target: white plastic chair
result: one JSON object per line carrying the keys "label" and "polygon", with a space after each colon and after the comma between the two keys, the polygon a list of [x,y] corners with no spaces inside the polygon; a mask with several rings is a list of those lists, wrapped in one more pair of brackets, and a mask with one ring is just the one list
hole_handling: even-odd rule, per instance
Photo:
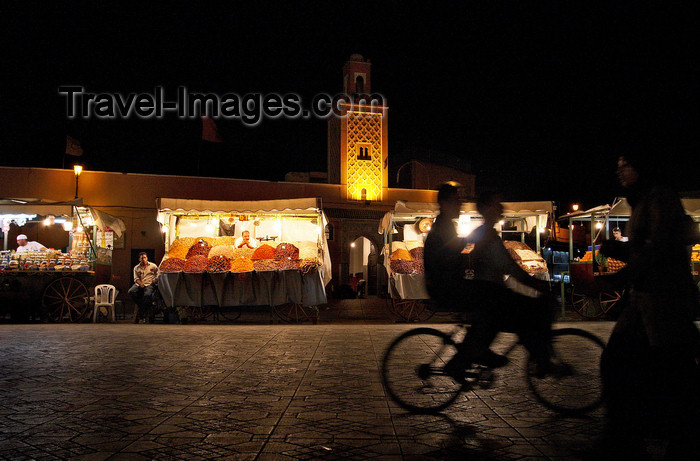
{"label": "white plastic chair", "polygon": [[95,291],[93,319],[93,323],[97,323],[96,322],[100,308],[104,307],[108,309],[108,315],[111,315],[111,321],[116,322],[115,308],[116,288],[115,286],[107,284],[102,284],[95,287]]}

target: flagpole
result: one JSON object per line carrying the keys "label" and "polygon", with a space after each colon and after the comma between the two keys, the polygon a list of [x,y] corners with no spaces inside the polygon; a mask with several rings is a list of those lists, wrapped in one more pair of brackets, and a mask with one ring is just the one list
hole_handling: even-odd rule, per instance
{"label": "flagpole", "polygon": [[197,176],[200,176],[200,163],[202,151],[202,147],[203,141],[200,136],[199,144],[198,142],[197,161]]}

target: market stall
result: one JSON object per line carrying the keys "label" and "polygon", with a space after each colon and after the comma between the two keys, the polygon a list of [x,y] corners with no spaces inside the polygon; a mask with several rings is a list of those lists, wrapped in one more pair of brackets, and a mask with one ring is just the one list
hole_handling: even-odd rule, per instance
{"label": "market stall", "polygon": [[[559,218],[558,221],[567,222],[570,230],[577,226],[587,229],[588,234],[587,241],[591,244],[582,257],[574,256],[572,239],[569,240],[569,270],[571,285],[571,303],[575,311],[585,318],[597,318],[605,316],[620,302],[624,293],[624,287],[618,286],[613,275],[625,266],[623,262],[599,254],[600,243],[610,237],[611,227],[624,227],[631,214],[631,208],[625,198],[616,198],[611,205],[603,205],[583,211],[570,213]],[[700,223],[700,199],[684,198],[680,200],[685,211],[696,223]],[[691,263],[694,276],[698,282],[698,269],[700,269],[700,244],[692,248]]]}
{"label": "market stall", "polygon": [[319,198],[259,201],[212,201],[160,198],[158,202],[158,220],[162,227],[165,243],[166,255],[160,265],[159,290],[167,307],[190,306],[196,307],[269,306],[284,321],[316,320],[318,306],[327,302],[325,288],[331,277],[330,259],[325,236],[326,219]]}
{"label": "market stall", "polygon": [[[390,309],[400,318],[407,321],[424,320],[431,317],[434,312],[426,301],[430,298],[425,287],[423,260],[423,244],[432,224],[439,211],[438,203],[405,202],[398,201],[393,210],[385,214],[380,223],[379,230],[384,236],[383,258],[389,281]],[[504,202],[504,215],[497,227],[504,239],[504,244],[515,261],[530,274],[541,278],[548,279],[547,265],[540,255],[540,234],[544,229],[553,210],[552,202]],[[459,236],[466,236],[482,223],[482,218],[477,212],[475,203],[463,203],[459,219],[455,222]],[[525,236],[535,230],[535,252],[525,243]],[[514,289],[529,294],[528,289],[514,280],[505,281]]]}
{"label": "market stall", "polygon": [[[0,219],[4,240],[3,249],[0,253],[0,298],[9,309],[13,318],[24,319],[32,316],[56,322],[76,322],[92,314],[89,308],[92,288],[99,279],[99,275],[111,272],[111,249],[99,248],[95,242],[98,233],[112,232],[123,233],[124,226],[121,220],[82,204],[80,199],[68,202],[51,202],[35,199],[0,199]],[[32,234],[42,234],[49,247],[40,243],[41,250],[10,249],[9,236],[23,234],[32,228]],[[100,269],[107,267],[106,271]]]}

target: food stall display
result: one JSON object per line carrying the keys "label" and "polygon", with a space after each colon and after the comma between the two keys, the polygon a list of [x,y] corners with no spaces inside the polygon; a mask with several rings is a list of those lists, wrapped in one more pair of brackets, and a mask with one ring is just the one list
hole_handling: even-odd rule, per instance
{"label": "food stall display", "polygon": [[[122,221],[107,214],[83,205],[80,199],[68,202],[48,202],[41,200],[2,199],[0,203],[0,220],[4,237],[4,248],[0,253],[0,297],[5,305],[11,306],[11,315],[20,319],[40,315],[43,319],[58,322],[73,322],[83,320],[93,312],[89,307],[91,289],[95,284],[96,267],[100,264],[111,264],[108,251],[95,247],[95,233],[105,231],[122,233],[124,229]],[[62,249],[48,248],[42,251],[29,251],[19,252],[9,249],[8,237],[11,224],[21,228],[28,225],[44,226],[47,234],[58,235],[60,241],[68,244]],[[107,222],[114,227],[107,227]]]}
{"label": "food stall display", "polygon": [[[284,321],[316,320],[318,312],[317,306],[327,302],[325,288],[331,277],[330,259],[324,230],[327,221],[318,198],[236,202],[232,201],[208,201],[160,198],[158,205],[158,218],[163,230],[166,254],[160,264],[159,289],[168,308],[188,306],[199,308],[206,306],[228,307],[245,306],[269,306]],[[243,240],[244,232],[251,238],[248,245]]]}
{"label": "food stall display", "polygon": [[[573,258],[573,242],[569,239],[569,269],[571,284],[571,303],[575,311],[585,318],[597,318],[604,317],[621,300],[624,293],[624,288],[612,282],[616,279],[610,276],[625,266],[624,262],[612,258],[606,257],[599,253],[599,245],[591,245],[586,253],[580,258]],[[610,221],[623,222],[628,221],[631,214],[631,209],[625,198],[616,198],[612,205],[602,205],[588,210],[566,214],[557,220],[567,222],[570,229],[574,226],[584,227],[588,225],[588,242],[599,242],[610,237]],[[700,199],[682,198],[681,202],[686,213],[696,222],[700,221]],[[697,264],[691,261],[693,273],[697,280]]]}
{"label": "food stall display", "polygon": [[[407,321],[426,320],[434,314],[428,302],[429,296],[425,287],[423,253],[424,241],[439,210],[438,203],[406,202],[398,201],[393,210],[385,214],[380,223],[379,230],[384,236],[384,246],[383,250],[384,264],[389,280],[389,307],[396,316]],[[504,202],[504,216],[499,229],[504,237],[511,237],[518,233],[521,241],[506,240],[504,244],[515,261],[525,270],[534,276],[548,279],[548,271],[546,263],[539,253],[539,232],[536,232],[536,252],[524,243],[525,236],[532,228],[543,229],[553,209],[552,202]],[[459,218],[455,223],[459,236],[466,236],[482,223],[481,216],[477,213],[475,203],[463,203]],[[512,280],[507,280],[517,291],[524,291],[523,286]],[[472,249],[467,247],[465,253]]]}

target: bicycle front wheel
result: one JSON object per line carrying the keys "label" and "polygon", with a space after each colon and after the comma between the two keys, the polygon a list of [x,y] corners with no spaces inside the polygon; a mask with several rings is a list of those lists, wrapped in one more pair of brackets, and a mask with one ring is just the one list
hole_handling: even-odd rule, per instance
{"label": "bicycle front wheel", "polygon": [[449,406],[459,395],[463,387],[463,382],[459,382],[444,372],[444,367],[455,355],[457,351],[454,340],[447,334],[433,328],[417,328],[402,334],[391,343],[384,356],[382,366],[382,382],[389,396],[404,409],[417,413],[435,413]]}
{"label": "bicycle front wheel", "polygon": [[[589,332],[575,328],[565,328],[552,331],[552,362],[568,365],[571,372],[559,377],[553,375],[539,378],[528,372],[527,378],[528,384],[537,400],[548,408],[565,415],[580,415],[596,408],[602,403],[602,384],[600,372],[600,360],[605,344],[601,339]],[[528,361],[528,371],[534,369],[534,363]]]}

